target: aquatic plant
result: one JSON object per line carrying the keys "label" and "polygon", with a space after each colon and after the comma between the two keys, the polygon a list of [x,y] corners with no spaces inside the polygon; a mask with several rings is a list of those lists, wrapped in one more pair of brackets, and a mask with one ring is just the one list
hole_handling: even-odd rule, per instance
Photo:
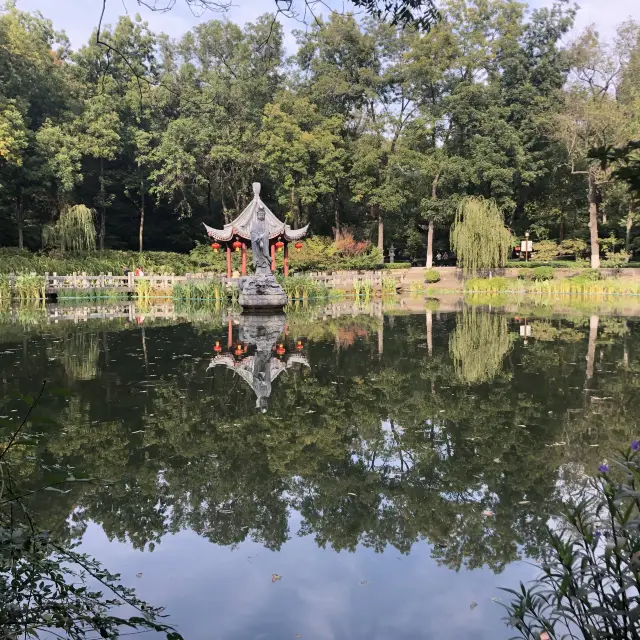
{"label": "aquatic plant", "polygon": [[205,300],[220,301],[225,300],[229,297],[229,293],[222,281],[217,279],[213,280],[198,281],[194,280],[183,283],[177,283],[173,286],[172,295],[173,299],[188,300]]}
{"label": "aquatic plant", "polygon": [[634,440],[626,450],[619,453],[611,463],[603,462],[598,469],[598,476],[587,481],[585,489],[566,502],[558,518],[546,527],[550,556],[541,567],[542,572],[530,588],[521,583],[519,590],[507,588],[502,590],[511,595],[511,601],[503,605],[507,611],[506,621],[528,640],[574,638],[634,640],[640,638],[640,441]]}
{"label": "aquatic plant", "polygon": [[312,278],[303,276],[296,276],[285,278],[279,275],[278,280],[290,300],[305,300],[315,298],[326,298],[328,294],[328,289],[324,284]]}
{"label": "aquatic plant", "polygon": [[31,300],[45,300],[45,281],[43,277],[31,274],[22,274],[15,277],[15,281],[13,291],[15,297],[20,301]]}

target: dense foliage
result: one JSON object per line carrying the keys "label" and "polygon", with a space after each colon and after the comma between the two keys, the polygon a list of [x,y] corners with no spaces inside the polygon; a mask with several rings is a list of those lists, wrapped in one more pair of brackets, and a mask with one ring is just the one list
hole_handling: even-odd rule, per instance
{"label": "dense foliage", "polygon": [[530,228],[533,240],[556,240],[562,254],[582,255],[590,243],[593,266],[600,253],[599,241],[613,236],[615,243],[600,247],[620,263],[634,250],[636,207],[629,191],[640,122],[638,24],[623,22],[613,45],[603,41],[590,29],[568,47],[561,43],[573,23],[574,10],[563,3],[530,12],[509,0],[443,0],[440,21],[428,32],[393,26],[390,14],[360,20],[336,12],[296,34],[298,50],[286,65],[281,26],[268,14],[242,28],[226,20],[204,21],[176,40],[153,32],[138,17],[124,17],[109,27],[76,51],[46,17],[21,11],[9,0],[0,13],[0,243],[40,250],[57,229],[57,247],[74,248],[74,241],[60,235],[70,210],[84,212],[76,227],[86,234],[87,211],[95,211],[97,248],[188,251],[205,238],[201,221],[220,226],[238,214],[248,201],[252,180],[262,181],[265,202],[294,226],[309,222],[314,235],[329,236],[350,225],[358,240],[371,240],[381,251],[393,243],[402,258],[424,258],[426,248],[449,250],[448,231],[461,197],[469,195],[495,200],[506,223],[517,235]]}

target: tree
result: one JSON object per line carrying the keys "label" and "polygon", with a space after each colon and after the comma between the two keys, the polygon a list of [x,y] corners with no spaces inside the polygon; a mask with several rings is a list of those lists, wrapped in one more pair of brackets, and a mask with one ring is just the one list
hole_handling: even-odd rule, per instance
{"label": "tree", "polygon": [[495,202],[471,197],[464,199],[460,204],[451,231],[451,245],[457,256],[458,263],[467,275],[482,271],[491,270],[505,265],[513,244],[513,238],[511,232],[504,225],[503,217]]}
{"label": "tree", "polygon": [[592,269],[600,267],[600,250],[598,232],[600,205],[604,196],[605,185],[611,181],[611,170],[593,160],[591,152],[593,148],[609,148],[627,141],[631,133],[630,123],[616,94],[621,81],[621,72],[625,66],[623,58],[627,54],[618,47],[613,49],[601,43],[596,32],[590,27],[574,45],[572,51],[574,73],[566,97],[565,108],[556,121],[556,135],[564,145],[572,175],[586,175]]}

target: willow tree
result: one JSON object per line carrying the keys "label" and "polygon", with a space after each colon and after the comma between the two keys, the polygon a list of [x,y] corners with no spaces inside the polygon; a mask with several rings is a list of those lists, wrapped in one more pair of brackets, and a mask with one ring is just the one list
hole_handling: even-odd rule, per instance
{"label": "willow tree", "polygon": [[477,384],[491,381],[500,371],[504,357],[511,347],[512,337],[509,332],[506,316],[484,312],[473,307],[465,310],[458,317],[456,327],[450,338],[449,348],[456,375],[463,382],[469,384]]}
{"label": "willow tree", "polygon": [[46,244],[58,247],[63,251],[90,251],[96,249],[96,231],[94,221],[95,211],[83,205],[75,205],[75,206],[64,209],[55,224],[50,226],[45,229],[44,239]]}
{"label": "willow tree", "polygon": [[458,208],[454,222],[451,229],[451,246],[457,257],[458,264],[466,275],[505,266],[507,262],[513,241],[512,233],[504,224],[503,216],[495,201],[473,197],[469,197],[462,200]]}

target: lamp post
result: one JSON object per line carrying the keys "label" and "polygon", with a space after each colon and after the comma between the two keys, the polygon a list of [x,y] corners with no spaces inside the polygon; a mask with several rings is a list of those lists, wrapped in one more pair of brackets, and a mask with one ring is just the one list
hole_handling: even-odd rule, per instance
{"label": "lamp post", "polygon": [[529,236],[530,234],[528,230],[526,233],[525,231],[525,239],[526,237],[525,244],[525,262],[528,262],[529,246]]}

